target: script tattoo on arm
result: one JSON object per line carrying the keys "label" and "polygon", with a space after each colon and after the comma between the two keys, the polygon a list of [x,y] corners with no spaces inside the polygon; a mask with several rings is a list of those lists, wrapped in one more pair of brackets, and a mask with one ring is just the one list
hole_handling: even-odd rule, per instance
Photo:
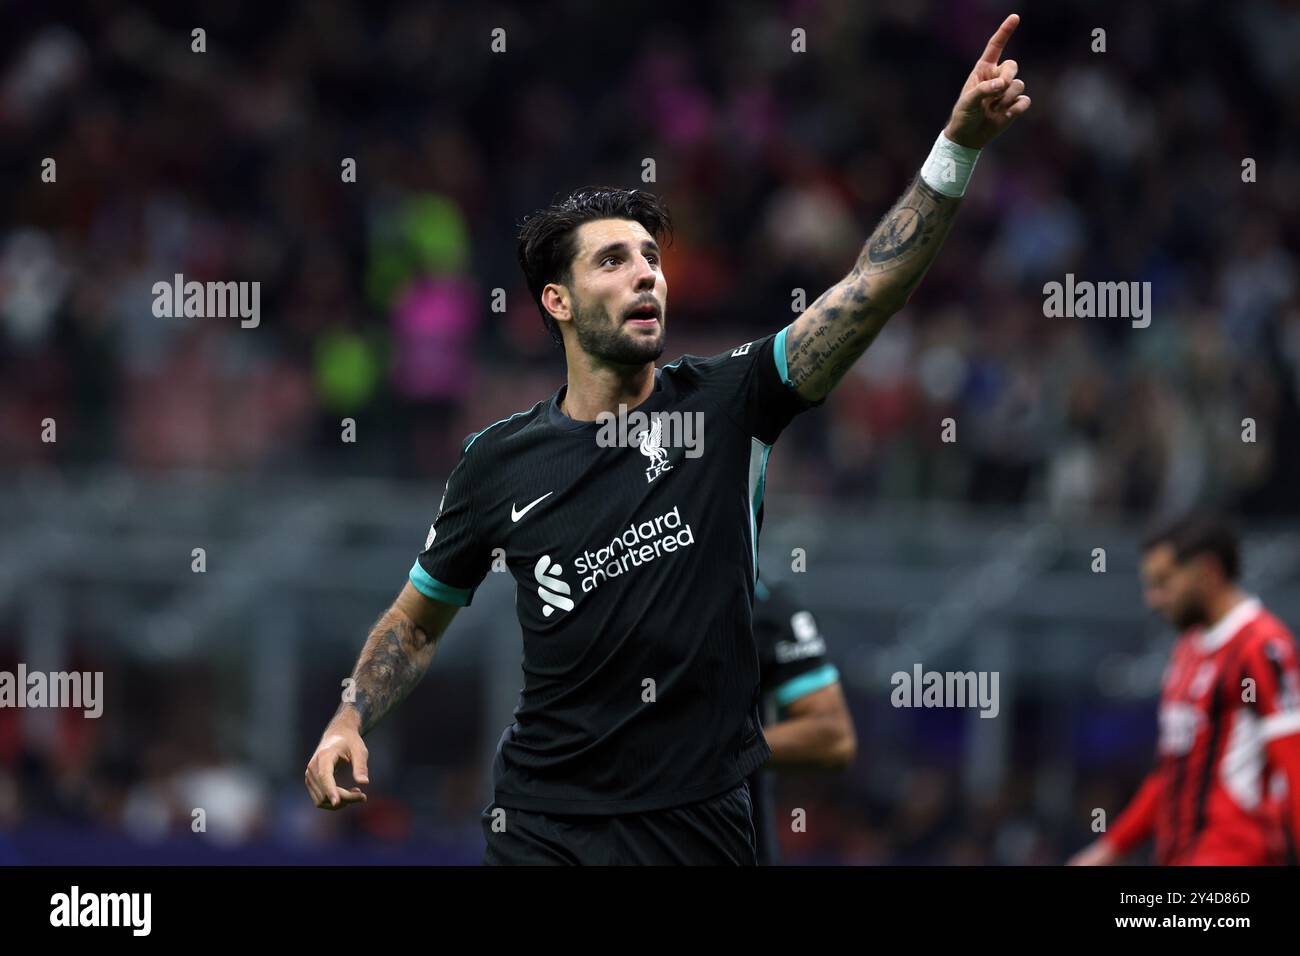
{"label": "script tattoo on arm", "polygon": [[824,399],[876,337],[890,317],[904,306],[935,258],[952,225],[961,200],[938,193],[918,178],[911,184],[870,236],[850,274],[823,293],[791,326],[786,339],[786,362],[790,383],[809,401]]}

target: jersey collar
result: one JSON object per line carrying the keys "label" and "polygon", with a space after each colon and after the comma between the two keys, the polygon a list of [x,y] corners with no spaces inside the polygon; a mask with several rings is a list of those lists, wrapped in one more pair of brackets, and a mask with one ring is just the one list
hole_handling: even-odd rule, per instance
{"label": "jersey collar", "polygon": [[[567,383],[558,388],[547,405],[547,417],[550,424],[562,430],[579,432],[588,431],[594,432],[601,427],[600,421],[575,421],[560,410],[560,405],[567,390]],[[658,409],[659,397],[663,390],[662,369],[656,366],[654,389],[649,397],[633,410],[647,412]]]}
{"label": "jersey collar", "polygon": [[1198,635],[1198,646],[1201,651],[1208,653],[1218,650],[1230,640],[1261,611],[1261,604],[1257,597],[1246,597],[1238,603],[1217,622],[1211,627]]}

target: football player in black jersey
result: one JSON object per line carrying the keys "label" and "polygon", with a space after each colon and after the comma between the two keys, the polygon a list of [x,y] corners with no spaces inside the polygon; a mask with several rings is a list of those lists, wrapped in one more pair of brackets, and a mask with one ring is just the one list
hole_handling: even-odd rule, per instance
{"label": "football player in black jersey", "polygon": [[[993,34],[919,174],[872,233],[851,270],[787,327],[709,358],[686,356],[661,368],[669,295],[658,241],[671,233],[668,212],[658,198],[641,190],[586,188],[526,218],[519,233],[519,261],[545,323],[563,345],[568,379],[552,396],[467,437],[407,585],[373,627],[353,673],[353,697],[338,707],[305,771],[305,784],[317,807],[336,810],[366,799],[366,734],[419,682],[454,614],[468,604],[499,552],[514,580],[522,640],[523,687],[518,706],[495,751],[494,800],[481,816],[489,863],[756,863],[748,776],[771,756],[758,720],[759,666],[751,627],[766,462],[778,435],[798,413],[820,404],[915,290],[952,226],[979,151],[1029,107],[1014,61],[998,61],[1019,19],[1013,15]],[[354,787],[334,780],[338,762],[350,763]]]}
{"label": "football player in black jersey", "polygon": [[754,773],[749,781],[757,842],[757,857],[759,865],[774,865],[781,862],[776,832],[777,822],[770,769],[840,771],[851,765],[856,754],[856,733],[839,680],[838,670],[828,657],[826,641],[812,612],[800,601],[792,585],[760,577],[755,586],[754,631],[760,663],[761,704],[764,735],[773,754],[765,768]]}

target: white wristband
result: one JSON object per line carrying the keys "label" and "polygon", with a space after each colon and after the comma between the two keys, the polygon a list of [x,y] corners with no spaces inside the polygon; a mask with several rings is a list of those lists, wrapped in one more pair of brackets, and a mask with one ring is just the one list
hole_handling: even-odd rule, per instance
{"label": "white wristband", "polygon": [[946,196],[958,198],[963,196],[979,155],[980,149],[961,146],[948,139],[941,130],[929,156],[921,168],[920,177],[927,185]]}

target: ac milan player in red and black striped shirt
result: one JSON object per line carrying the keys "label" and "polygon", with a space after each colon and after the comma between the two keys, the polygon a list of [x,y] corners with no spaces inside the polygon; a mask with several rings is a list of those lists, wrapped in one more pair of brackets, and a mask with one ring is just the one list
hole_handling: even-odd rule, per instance
{"label": "ac milan player in red and black striped shirt", "polygon": [[1210,517],[1191,517],[1149,536],[1144,548],[1142,570],[1147,603],[1182,631],[1163,679],[1156,766],[1129,805],[1106,834],[1071,860],[1074,865],[1113,863],[1154,834],[1156,862],[1162,865],[1260,865],[1294,862],[1300,827],[1300,676],[1295,639],[1284,624],[1238,587],[1239,547],[1228,526]]}

